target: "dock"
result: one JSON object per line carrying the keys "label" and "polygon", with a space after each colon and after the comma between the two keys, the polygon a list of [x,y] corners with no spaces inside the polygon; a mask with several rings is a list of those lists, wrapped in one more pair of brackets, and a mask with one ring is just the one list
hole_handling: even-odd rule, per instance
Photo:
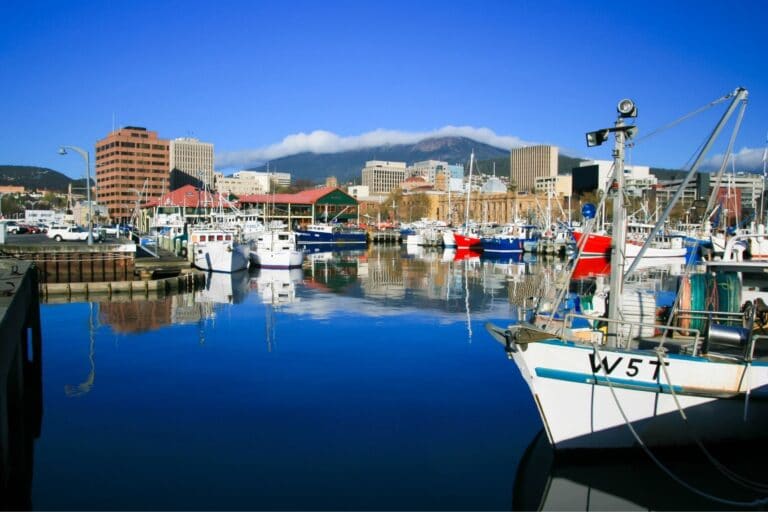
{"label": "dock", "polygon": [[370,243],[375,244],[397,244],[401,242],[401,235],[399,231],[395,230],[375,230],[368,232],[368,239]]}
{"label": "dock", "polygon": [[33,466],[33,441],[40,436],[42,413],[42,345],[38,290],[38,272],[33,263],[24,261],[0,260],[0,510],[31,510],[31,490]]}
{"label": "dock", "polygon": [[60,243],[22,239],[22,242],[0,244],[0,261],[20,262],[32,262],[37,276],[40,299],[46,302],[70,301],[73,297],[106,299],[127,298],[150,298],[176,292],[192,291],[205,285],[205,274],[193,268],[190,261],[158,247],[151,255],[132,242],[118,239],[113,243],[103,243],[88,245],[81,242]]}

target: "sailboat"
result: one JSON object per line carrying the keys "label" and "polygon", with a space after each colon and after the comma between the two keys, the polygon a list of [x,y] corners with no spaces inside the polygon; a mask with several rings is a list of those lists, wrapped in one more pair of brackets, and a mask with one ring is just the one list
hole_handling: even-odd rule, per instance
{"label": "sailboat", "polygon": [[472,172],[474,164],[474,152],[472,151],[470,159],[469,170],[469,174],[467,187],[466,208],[464,228],[453,233],[455,245],[457,249],[466,249],[481,250],[482,246],[479,234],[474,232],[470,225],[470,203],[472,184]]}
{"label": "sailboat", "polygon": [[[509,358],[513,360],[527,384],[540,415],[549,443],[557,450],[674,446],[713,441],[736,441],[768,436],[768,353],[757,341],[768,339],[765,334],[753,332],[754,316],[733,314],[738,324],[726,324],[725,315],[716,311],[705,312],[702,320],[705,327],[696,329],[677,327],[673,321],[663,325],[652,322],[627,320],[622,302],[625,296],[624,284],[685,188],[724,125],[740,102],[745,109],[747,90],[739,88],[730,95],[731,103],[642,248],[626,270],[624,252],[615,248],[624,246],[626,214],[622,198],[625,142],[635,134],[636,126],[624,124],[626,119],[636,117],[636,108],[630,99],[619,102],[619,115],[614,127],[587,134],[588,145],[593,146],[606,141],[610,132],[614,133],[615,172],[611,272],[605,315],[600,317],[580,314],[577,309],[564,311],[551,303],[550,319],[536,324],[524,321],[502,328],[489,323],[485,326],[492,336],[503,345]],[[561,312],[561,321],[554,325],[555,312]],[[559,296],[561,302],[568,289],[566,284]]]}

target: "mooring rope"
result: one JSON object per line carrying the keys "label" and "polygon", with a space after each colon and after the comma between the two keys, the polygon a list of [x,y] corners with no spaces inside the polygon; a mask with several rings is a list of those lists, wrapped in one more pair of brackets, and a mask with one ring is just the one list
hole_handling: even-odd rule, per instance
{"label": "mooring rope", "polygon": [[[748,502],[731,500],[719,497],[705,492],[695,487],[676,475],[668,468],[652,453],[650,449],[643,441],[633,426],[623,409],[617,396],[612,382],[606,372],[605,378],[618,409],[626,425],[637,443],[649,457],[657,466],[663,472],[673,480],[693,493],[709,500],[726,505],[737,507],[754,507],[768,504],[768,497],[759,498]],[[595,355],[598,361],[600,360],[599,348],[594,340],[592,344]]]}
{"label": "mooring rope", "polygon": [[689,434],[710,462],[727,477],[733,482],[755,491],[764,492],[768,492],[768,484],[758,482],[742,476],[727,467],[715,458],[703,443],[691,425],[685,412],[680,403],[671,381],[666,365],[664,365],[663,350],[656,350],[657,358],[661,367],[673,398],[677,408]]}

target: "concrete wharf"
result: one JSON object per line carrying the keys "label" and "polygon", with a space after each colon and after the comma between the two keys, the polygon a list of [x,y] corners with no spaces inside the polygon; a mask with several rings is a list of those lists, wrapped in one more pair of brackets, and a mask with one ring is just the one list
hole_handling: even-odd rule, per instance
{"label": "concrete wharf", "polygon": [[178,257],[169,251],[158,247],[152,256],[132,242],[117,240],[113,243],[101,243],[90,245],[80,242],[51,242],[44,238],[22,237],[12,242],[0,245],[0,257],[14,262],[29,261],[34,263],[38,277],[40,296],[47,301],[59,297],[70,298],[76,295],[107,297],[142,295],[146,297],[156,294],[197,289],[205,284],[205,275],[192,267],[190,260]]}
{"label": "concrete wharf", "polygon": [[34,263],[24,261],[0,260],[0,509],[7,510],[31,509],[31,490],[34,440],[39,437],[42,417],[42,341],[40,321],[37,273]]}

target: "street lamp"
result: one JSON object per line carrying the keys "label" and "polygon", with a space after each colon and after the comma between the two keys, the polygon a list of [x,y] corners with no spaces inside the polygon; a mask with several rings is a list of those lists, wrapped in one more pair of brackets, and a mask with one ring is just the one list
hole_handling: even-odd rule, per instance
{"label": "street lamp", "polygon": [[78,147],[65,145],[60,147],[58,153],[61,155],[67,155],[67,149],[75,151],[85,160],[87,181],[86,186],[86,196],[88,204],[88,230],[87,245],[93,245],[93,223],[92,206],[90,190],[90,168],[89,153],[86,151]]}

